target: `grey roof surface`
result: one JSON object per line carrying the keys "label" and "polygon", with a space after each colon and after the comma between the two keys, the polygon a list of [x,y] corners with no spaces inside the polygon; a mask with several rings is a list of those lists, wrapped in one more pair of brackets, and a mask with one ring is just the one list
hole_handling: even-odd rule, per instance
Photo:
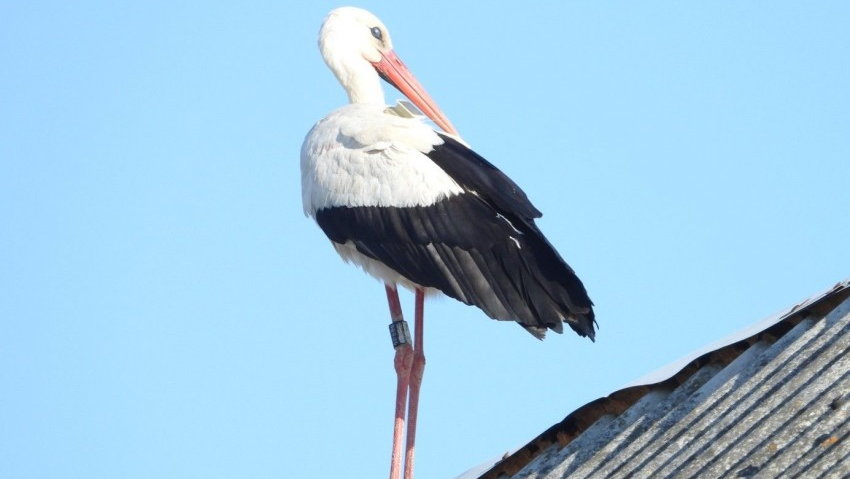
{"label": "grey roof surface", "polygon": [[836,284],[831,290],[796,305],[755,333],[700,355],[659,382],[629,387],[585,405],[480,476],[487,479],[622,478],[804,477],[809,478],[850,477],[850,294],[850,280]]}

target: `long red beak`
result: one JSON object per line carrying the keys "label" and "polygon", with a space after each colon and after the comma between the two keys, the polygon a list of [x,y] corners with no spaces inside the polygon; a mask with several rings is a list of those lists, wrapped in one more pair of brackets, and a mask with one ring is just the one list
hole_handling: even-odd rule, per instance
{"label": "long red beak", "polygon": [[428,94],[423,87],[394,52],[391,50],[382,54],[381,60],[372,64],[383,79],[395,87],[415,104],[425,115],[446,132],[455,135],[459,134],[448,119],[439,108],[436,103]]}

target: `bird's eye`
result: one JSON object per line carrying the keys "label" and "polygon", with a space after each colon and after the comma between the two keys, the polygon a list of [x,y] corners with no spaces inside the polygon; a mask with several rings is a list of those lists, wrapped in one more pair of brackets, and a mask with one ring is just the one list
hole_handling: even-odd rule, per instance
{"label": "bird's eye", "polygon": [[380,28],[378,27],[372,27],[371,29],[371,33],[373,37],[379,40],[382,40],[382,32]]}

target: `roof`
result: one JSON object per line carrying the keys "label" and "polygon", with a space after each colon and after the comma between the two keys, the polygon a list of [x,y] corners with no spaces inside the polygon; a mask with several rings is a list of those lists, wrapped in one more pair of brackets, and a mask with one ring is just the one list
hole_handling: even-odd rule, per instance
{"label": "roof", "polygon": [[602,477],[798,477],[836,477],[850,474],[850,282],[849,279],[714,346],[650,375],[644,380],[582,406],[523,447],[487,468],[480,467],[461,476],[485,479],[536,479]]}

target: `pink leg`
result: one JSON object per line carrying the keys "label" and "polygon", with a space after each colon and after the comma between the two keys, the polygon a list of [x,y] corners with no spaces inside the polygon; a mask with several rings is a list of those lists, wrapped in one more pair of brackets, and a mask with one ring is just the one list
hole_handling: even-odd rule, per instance
{"label": "pink leg", "polygon": [[[401,460],[402,438],[405,422],[405,413],[411,370],[413,362],[413,351],[408,343],[397,345],[395,352],[394,364],[397,375],[397,385],[393,439],[390,473],[390,479],[399,479],[401,470]],[[388,303],[393,323],[403,323],[403,316],[396,287],[386,284],[386,290]]]}
{"label": "pink leg", "polygon": [[416,288],[415,297],[414,345],[409,388],[410,392],[409,407],[407,417],[408,423],[407,430],[405,464],[404,479],[414,479],[414,466],[415,440],[418,410],[420,388],[423,376],[425,364],[425,358],[423,346],[424,338],[424,291]]}

